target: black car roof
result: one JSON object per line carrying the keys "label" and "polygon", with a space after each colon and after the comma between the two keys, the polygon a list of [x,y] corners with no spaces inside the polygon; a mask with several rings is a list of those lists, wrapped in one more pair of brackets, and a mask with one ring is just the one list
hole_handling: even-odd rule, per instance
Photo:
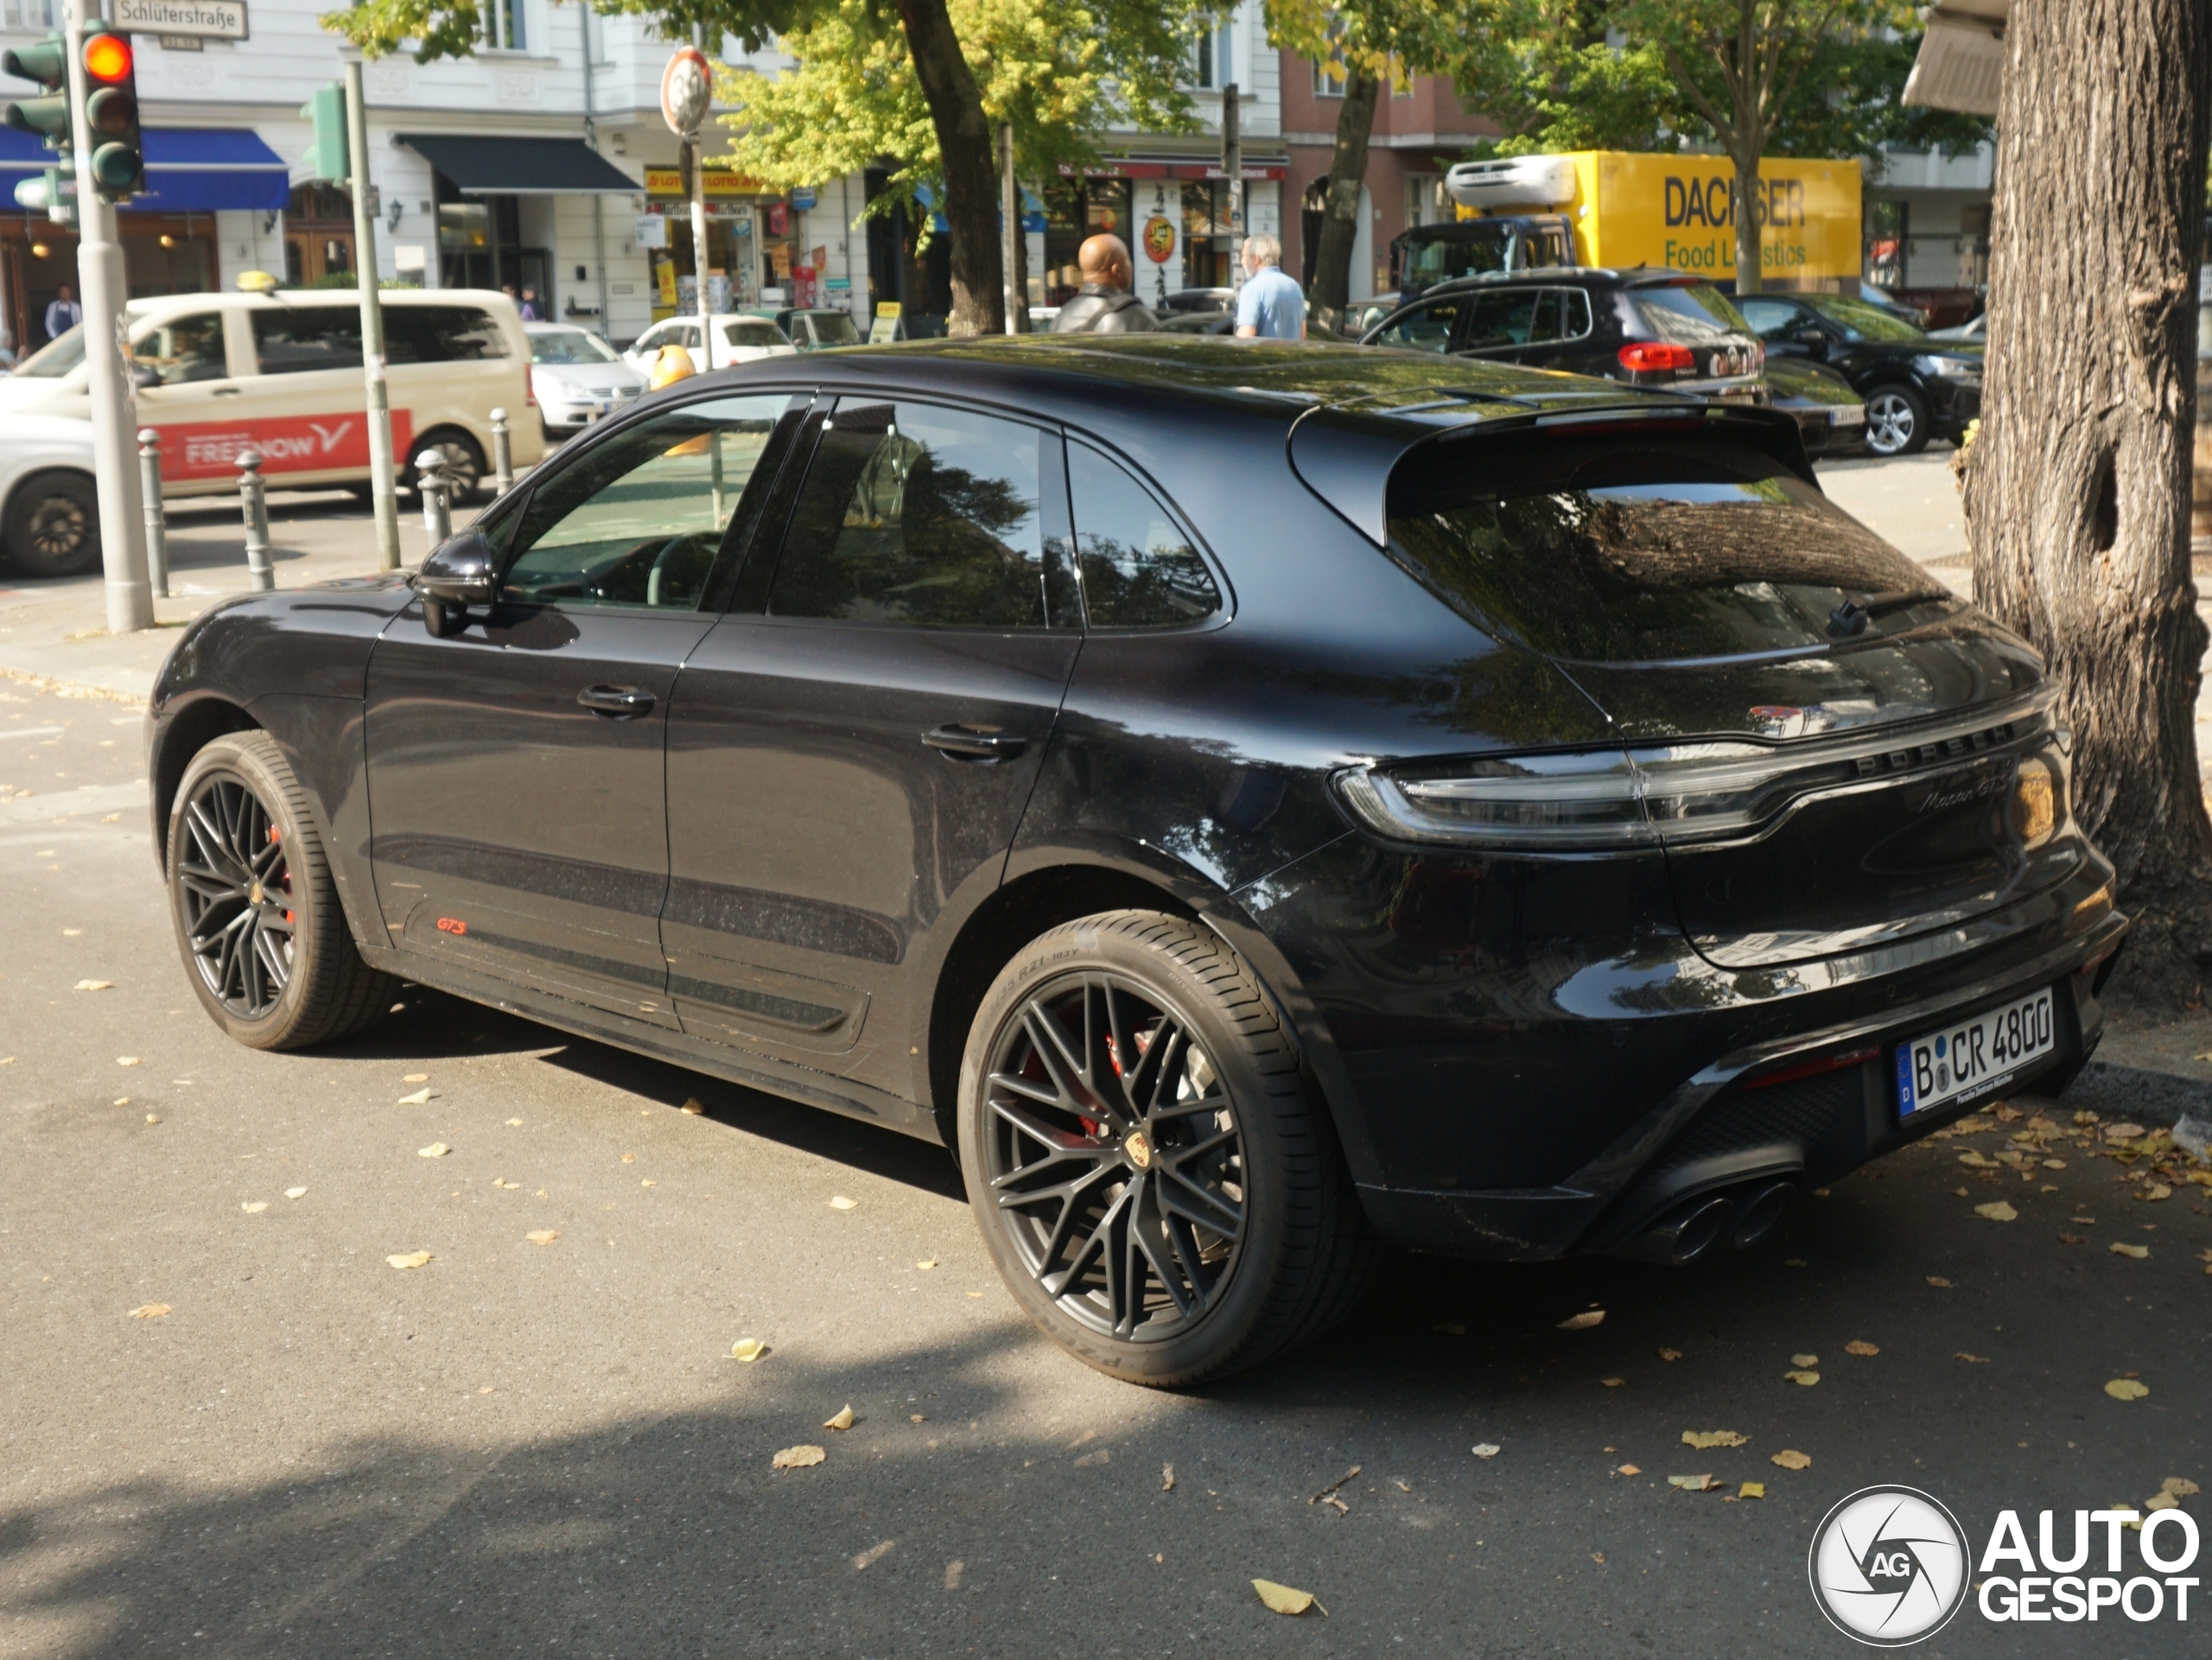
{"label": "black car roof", "polygon": [[1711,278],[1672,268],[1643,266],[1619,268],[1561,266],[1554,267],[1530,267],[1511,271],[1478,272],[1440,281],[1421,290],[1422,301],[1452,292],[1522,286],[1582,286],[1586,288],[1710,285]]}

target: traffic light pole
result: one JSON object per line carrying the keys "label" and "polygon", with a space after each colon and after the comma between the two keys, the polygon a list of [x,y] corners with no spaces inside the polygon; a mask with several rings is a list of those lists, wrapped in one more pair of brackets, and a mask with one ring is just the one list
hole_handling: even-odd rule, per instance
{"label": "traffic light pole", "polygon": [[95,143],[86,119],[87,88],[82,52],[86,37],[103,23],[97,0],[71,0],[66,32],[79,218],[79,264],[91,404],[94,463],[109,632],[116,634],[151,627],[155,619],[143,539],[143,504],[137,463],[135,397],[129,374],[125,276],[115,206],[103,200],[92,165]]}
{"label": "traffic light pole", "polygon": [[385,340],[379,296],[375,231],[377,214],[372,204],[363,70],[360,59],[349,56],[344,68],[349,163],[356,243],[355,262],[362,333],[372,503],[380,566],[388,571],[401,566],[392,435],[386,375]]}

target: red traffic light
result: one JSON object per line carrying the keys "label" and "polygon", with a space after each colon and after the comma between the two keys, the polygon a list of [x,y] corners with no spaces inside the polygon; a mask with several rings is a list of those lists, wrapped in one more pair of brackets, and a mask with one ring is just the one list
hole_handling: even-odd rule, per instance
{"label": "red traffic light", "polygon": [[83,60],[87,73],[97,81],[112,83],[130,79],[133,70],[133,52],[129,41],[120,35],[101,33],[87,39],[83,48]]}

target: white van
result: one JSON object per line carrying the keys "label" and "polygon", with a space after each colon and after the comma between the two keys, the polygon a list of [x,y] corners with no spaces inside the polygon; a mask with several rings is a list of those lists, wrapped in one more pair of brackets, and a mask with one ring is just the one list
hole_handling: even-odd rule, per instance
{"label": "white van", "polygon": [[[263,475],[273,487],[367,487],[370,477],[359,299],[353,289],[188,294],[135,300],[127,306],[138,423],[161,431],[165,499],[235,490],[238,455],[250,448],[264,455]],[[531,353],[514,302],[494,290],[404,289],[382,294],[393,442],[404,483],[412,484],[414,455],[435,447],[465,499],[490,473],[490,410],[509,410],[512,461],[518,470],[541,459],[544,441],[531,385]],[[0,416],[89,417],[90,398],[81,325],[27,359],[0,382]]]}

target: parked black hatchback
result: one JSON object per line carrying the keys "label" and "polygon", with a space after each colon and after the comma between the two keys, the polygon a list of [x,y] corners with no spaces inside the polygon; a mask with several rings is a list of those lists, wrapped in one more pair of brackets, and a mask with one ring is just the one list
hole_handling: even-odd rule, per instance
{"label": "parked black hatchback", "polygon": [[1866,447],[1880,456],[1917,453],[1937,436],[1956,442],[1980,411],[1983,350],[1980,345],[1932,338],[1892,313],[1846,296],[1810,293],[1747,296],[1738,306],[1773,355],[1805,357],[1840,372],[1866,400]]}
{"label": "parked black hatchback", "polygon": [[155,814],[185,972],[206,1009],[242,1043],[277,1049],[336,1040],[380,1015],[402,977],[950,1147],[1009,1293],[1057,1342],[1115,1377],[1175,1385],[1258,1362],[1327,1326],[1356,1297],[1376,1239],[1513,1261],[1615,1250],[1676,1261],[1763,1237],[1793,1196],[2031,1078],[2062,1082],[2100,1034],[2095,989],[2123,934],[2106,865],[2069,817],[2066,745],[2036,655],[1824,500],[1788,417],[1524,370],[1363,349],[1137,336],[966,342],[772,361],[678,383],[566,447],[406,577],[239,597],[196,620],[162,673],[149,722]]}
{"label": "parked black hatchback", "polygon": [[1363,344],[1428,351],[1602,377],[1639,386],[1657,386],[1711,397],[1758,398],[1764,353],[1750,327],[1721,291],[1702,279],[1669,270],[1567,268],[1476,277],[1439,285],[1373,327],[1362,338]]}

